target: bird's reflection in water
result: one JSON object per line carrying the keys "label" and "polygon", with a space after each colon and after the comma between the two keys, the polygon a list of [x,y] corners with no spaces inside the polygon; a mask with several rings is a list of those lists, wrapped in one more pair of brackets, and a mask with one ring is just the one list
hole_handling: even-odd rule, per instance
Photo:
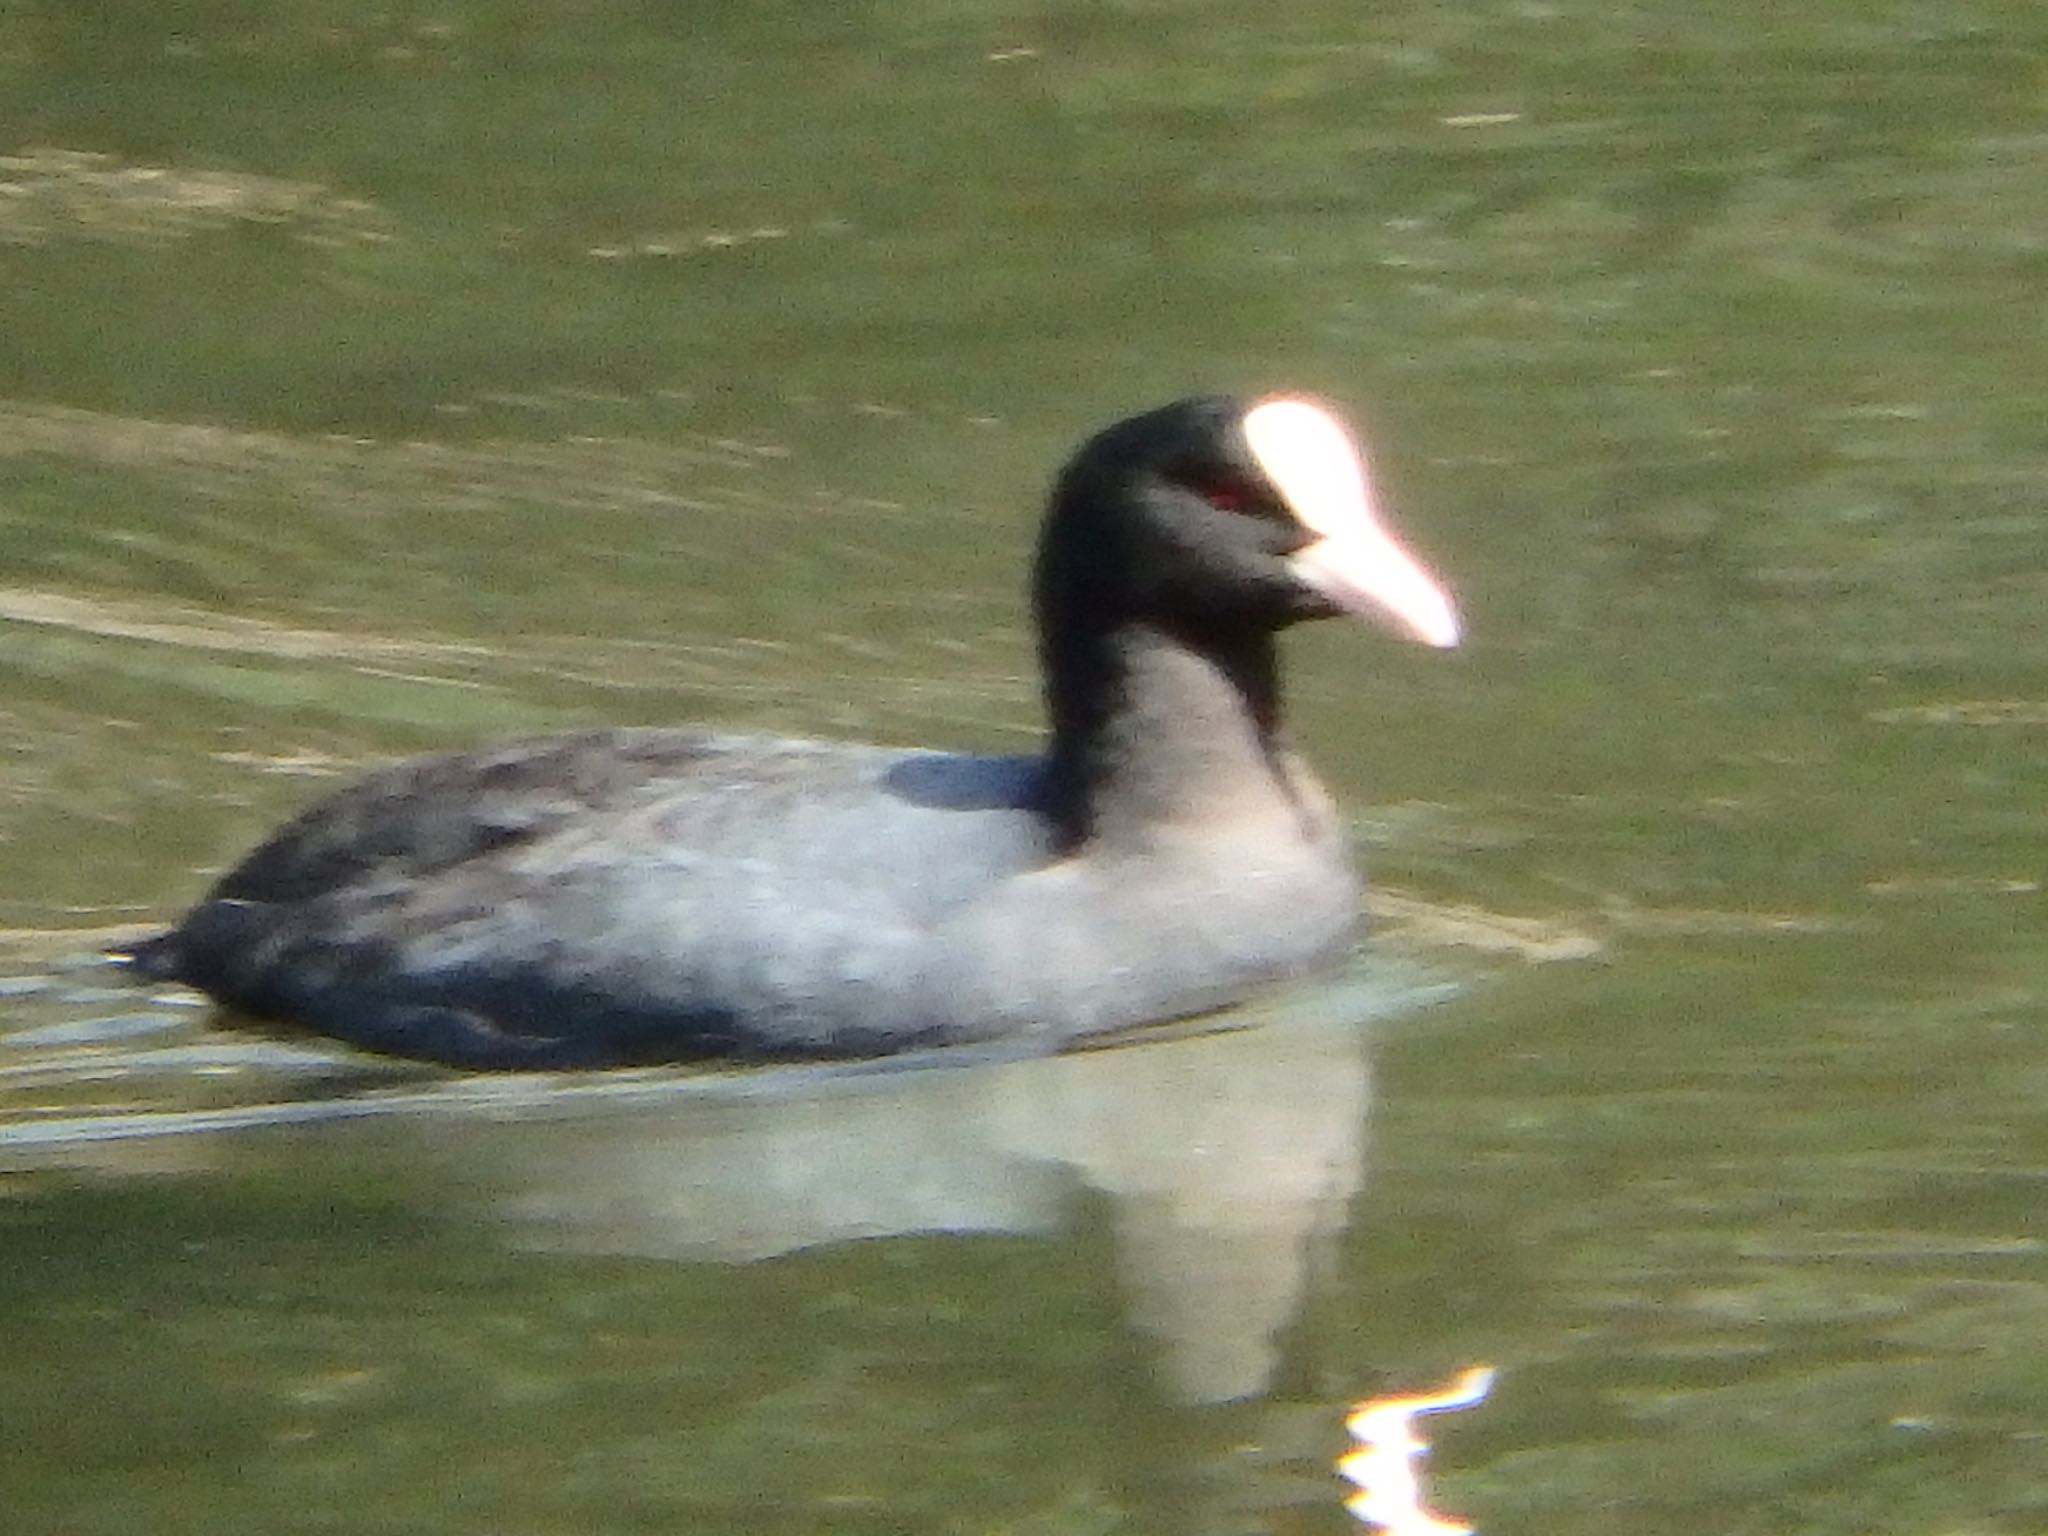
{"label": "bird's reflection in water", "polygon": [[1133,1322],[1158,1343],[1169,1388],[1184,1402],[1219,1402],[1260,1392],[1274,1371],[1279,1337],[1303,1300],[1316,1249],[1338,1231],[1363,1180],[1369,1077],[1365,1032],[1356,1007],[1331,1011],[1327,994],[1316,1017],[1276,1016],[1256,1027],[967,1069],[809,1077],[787,1095],[750,1090],[744,1099],[614,1107],[584,1103],[573,1114],[478,1128],[437,1143],[437,1157],[459,1158],[463,1181],[494,1191],[496,1210],[529,1246],[593,1253],[740,1263],[841,1241],[912,1233],[1052,1233],[1078,1194],[1091,1190],[1111,1211],[1122,1290]]}

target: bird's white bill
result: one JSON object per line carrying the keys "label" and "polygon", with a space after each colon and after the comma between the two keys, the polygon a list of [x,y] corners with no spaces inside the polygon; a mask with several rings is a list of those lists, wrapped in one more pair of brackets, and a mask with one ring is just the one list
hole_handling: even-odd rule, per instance
{"label": "bird's white bill", "polygon": [[1344,427],[1330,414],[1304,399],[1280,397],[1262,402],[1247,413],[1242,425],[1251,453],[1295,517],[1317,538],[1290,557],[1289,566],[1301,581],[1347,611],[1372,614],[1428,645],[1447,648],[1460,642],[1461,624],[1453,602],[1437,580],[1386,531],[1379,517],[1360,450]]}
{"label": "bird's white bill", "polygon": [[1450,599],[1425,568],[1376,527],[1356,536],[1322,538],[1297,551],[1287,562],[1296,577],[1346,611],[1373,614],[1421,642],[1440,648],[1456,647],[1461,637],[1460,620]]}

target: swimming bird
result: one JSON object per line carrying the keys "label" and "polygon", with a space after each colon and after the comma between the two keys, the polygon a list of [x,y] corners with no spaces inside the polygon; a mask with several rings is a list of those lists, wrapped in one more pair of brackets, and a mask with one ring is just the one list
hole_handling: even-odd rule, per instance
{"label": "swimming bird", "polygon": [[684,1060],[858,1057],[992,1040],[1048,1050],[1137,1025],[1198,1015],[1342,958],[1355,940],[1360,892],[1342,823],[1325,791],[1283,740],[1276,633],[1298,621],[1352,613],[1433,647],[1456,645],[1461,624],[1449,595],[1382,525],[1361,448],[1330,407],[1301,396],[1185,399],[1109,426],[1084,443],[1057,478],[1037,549],[1032,587],[1049,728],[1039,753],[999,757],[653,727],[552,736],[400,761],[312,805],[233,867],[176,925],[121,957],[142,976],[191,984],[239,1012],[332,1035],[369,1050],[479,1069],[594,1067]]}

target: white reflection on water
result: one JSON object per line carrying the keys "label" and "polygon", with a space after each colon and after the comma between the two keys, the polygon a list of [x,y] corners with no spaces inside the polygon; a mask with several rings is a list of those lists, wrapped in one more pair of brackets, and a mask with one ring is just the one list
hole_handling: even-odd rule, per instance
{"label": "white reflection on water", "polygon": [[1498,1374],[1490,1367],[1476,1366],[1466,1370],[1436,1393],[1383,1397],[1360,1403],[1346,1419],[1346,1426],[1360,1448],[1338,1459],[1337,1472],[1359,1490],[1344,1502],[1356,1518],[1398,1536],[1471,1536],[1475,1528],[1461,1521],[1438,1515],[1424,1507],[1417,1464],[1430,1447],[1413,1429],[1416,1416],[1468,1408],[1486,1399]]}
{"label": "white reflection on water", "polygon": [[[324,1140],[363,1120],[386,1127],[421,1201],[469,1213],[482,1203],[522,1247],[735,1264],[858,1239],[929,1233],[1057,1234],[1081,1198],[1096,1198],[1110,1214],[1122,1293],[1131,1323],[1157,1343],[1166,1387],[1183,1402],[1221,1402],[1261,1392],[1277,1367],[1278,1341],[1305,1298],[1319,1249],[1340,1230],[1363,1183],[1369,1092],[1367,1021],[1416,1006],[1438,991],[1375,965],[1374,974],[1228,1016],[1231,1027],[1062,1056],[1005,1059],[960,1052],[896,1061],[706,1073],[655,1072],[441,1079],[398,1087],[393,1063],[365,1073],[315,1046],[249,1040],[220,1046],[261,1062],[265,1101],[29,1118],[0,1128],[0,1164],[159,1168],[165,1146],[179,1146],[178,1167],[203,1165],[223,1134],[299,1125]],[[113,1038],[86,1055],[96,1075],[123,1070],[142,1083],[193,1071],[190,1044],[120,1052]],[[376,1156],[374,1147],[352,1141],[340,1154]]]}
{"label": "white reflection on water", "polygon": [[1219,1402],[1260,1392],[1277,1364],[1277,1341],[1304,1297],[1317,1248],[1339,1231],[1363,1180],[1369,1075],[1364,1031],[1351,1012],[1112,1050],[1001,1063],[969,1071],[831,1077],[798,1096],[689,1107],[629,1106],[436,1142],[434,1152],[466,1183],[494,1191],[497,1209],[522,1242],[547,1249],[738,1263],[842,1241],[914,1233],[1056,1233],[1078,1193],[1107,1197],[1125,1303],[1133,1323],[1157,1342],[1168,1387],[1182,1401]]}

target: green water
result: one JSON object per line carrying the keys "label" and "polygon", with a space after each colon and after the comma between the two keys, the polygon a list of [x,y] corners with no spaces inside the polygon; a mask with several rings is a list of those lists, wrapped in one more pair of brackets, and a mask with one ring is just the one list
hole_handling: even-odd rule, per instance
{"label": "green water", "polygon": [[[0,1],[0,1158],[0,1523],[11,1533],[1349,1531],[1331,1466],[1350,1402],[1498,1366],[1490,1402],[1433,1424],[1432,1498],[1489,1531],[2034,1534],[2048,1528],[2048,921],[2048,12],[2023,4],[1082,5],[278,4]],[[1040,493],[1073,441],[1128,409],[1212,387],[1319,389],[1366,422],[1385,500],[1459,591],[1472,638],[1448,658],[1327,625],[1289,640],[1294,720],[1374,868],[1380,933],[1349,974],[1239,1031],[1069,1059],[931,1070],[485,1085],[221,1028],[185,998],[122,989],[84,957],[180,906],[267,826],[362,762],[524,730],[654,720],[1012,749],[1036,731],[1035,677],[1017,592]]]}

